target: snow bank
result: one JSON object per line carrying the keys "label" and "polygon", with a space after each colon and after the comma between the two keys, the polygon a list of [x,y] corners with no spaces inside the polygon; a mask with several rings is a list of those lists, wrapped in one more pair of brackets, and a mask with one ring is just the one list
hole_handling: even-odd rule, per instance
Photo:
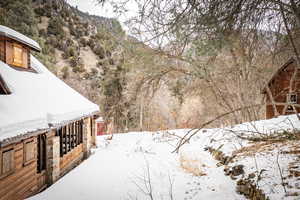
{"label": "snow bank", "polygon": [[[244,178],[251,174],[255,174],[254,180],[257,180],[257,186],[271,199],[300,199],[300,190],[299,177],[293,175],[293,170],[300,174],[300,161],[298,152],[300,151],[299,141],[288,140],[276,142],[253,142],[242,138],[253,137],[268,137],[285,132],[292,132],[296,133],[300,128],[300,121],[295,114],[287,116],[282,116],[272,119],[249,122],[225,128],[201,129],[197,135],[193,137],[189,144],[184,145],[180,150],[186,160],[191,160],[196,163],[199,169],[206,170],[200,165],[209,163],[209,158],[203,154],[208,146],[218,150],[228,156],[235,156],[232,163],[229,163],[229,167],[243,165],[245,173],[243,176]],[[283,188],[281,174],[283,177],[285,186]],[[202,172],[207,174],[207,170]],[[284,191],[286,188],[287,192]]]}
{"label": "snow bank", "polygon": [[0,61],[0,73],[12,93],[9,95],[0,95],[0,141],[12,137],[22,134],[41,129],[49,128],[50,124],[56,125],[64,122],[86,116],[98,111],[99,107],[88,100],[66,84],[54,75],[32,55],[31,58],[31,65],[38,73],[22,71],[19,71],[11,67]]}

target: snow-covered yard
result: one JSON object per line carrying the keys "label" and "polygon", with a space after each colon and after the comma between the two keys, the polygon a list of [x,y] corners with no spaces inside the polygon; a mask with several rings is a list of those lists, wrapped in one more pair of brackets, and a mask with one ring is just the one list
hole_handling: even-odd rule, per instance
{"label": "snow-covered yard", "polygon": [[[200,199],[241,200],[246,198],[236,192],[237,184],[240,180],[248,180],[271,199],[300,199],[299,193],[300,189],[300,155],[299,140],[269,141],[252,142],[239,137],[251,137],[259,135],[269,136],[278,133],[284,133],[283,130],[300,129],[300,124],[296,116],[283,116],[275,119],[242,124],[232,127],[200,130],[198,134],[192,138],[190,142],[182,147],[178,154],[170,152],[174,150],[179,137],[184,135],[189,130],[182,130],[164,131],[156,133],[144,132],[139,133],[115,134],[112,140],[105,140],[105,137],[98,137],[98,148],[94,150],[93,155],[45,191],[31,198],[32,200],[39,199],[45,200],[62,199],[86,199],[90,200],[97,199],[109,200],[120,199],[150,199],[151,193],[154,199]],[[225,176],[224,168],[230,171],[234,166],[242,165],[243,173]],[[217,160],[220,155],[232,157],[232,161],[221,165]],[[246,187],[242,184],[239,188],[247,193]],[[217,152],[210,152],[209,148],[217,150]]]}
{"label": "snow-covered yard", "polygon": [[[150,180],[154,196],[154,199],[170,199],[170,193],[174,199],[220,199],[224,200],[243,199],[243,197],[235,193],[235,183],[229,178],[224,176],[223,167],[217,168],[216,163],[207,152],[201,151],[201,156],[205,161],[205,176],[195,176],[190,173],[185,172],[180,166],[179,155],[170,152],[175,148],[172,145],[176,144],[175,138],[162,133],[157,134],[146,133],[134,133],[118,135],[114,135],[113,141],[105,141],[103,137],[98,137],[98,142],[99,146],[91,157],[69,173],[45,191],[31,198],[32,200],[37,199],[49,200],[58,199],[86,199],[90,200],[97,199],[109,200],[120,199],[149,199],[149,196],[143,193],[142,190],[147,191],[144,181]],[[148,177],[147,171],[148,167],[150,172]],[[186,132],[183,130],[176,132]]]}

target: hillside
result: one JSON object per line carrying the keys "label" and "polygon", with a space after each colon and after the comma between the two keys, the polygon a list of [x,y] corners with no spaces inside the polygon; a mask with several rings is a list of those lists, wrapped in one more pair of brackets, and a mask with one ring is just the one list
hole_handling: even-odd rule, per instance
{"label": "hillside", "polygon": [[124,38],[124,34],[118,21],[114,19],[102,18],[104,17],[91,16],[72,7],[62,0],[60,1],[33,1],[29,0],[11,1],[0,1],[0,24],[5,25],[31,37],[39,42],[42,48],[42,53],[36,55],[53,73],[57,75],[72,87],[81,93],[89,99],[99,104],[102,102],[103,95],[101,94],[100,87],[106,77],[106,70],[115,70],[110,68],[117,65],[119,61],[120,46],[116,41]]}
{"label": "hillside", "polygon": [[[62,0],[45,1],[35,0],[25,0],[13,1],[5,0],[0,2],[0,24],[10,27],[38,41],[42,48],[42,53],[35,55],[55,74],[90,100],[100,105],[102,114],[108,123],[113,125],[115,132],[125,132],[131,130],[159,130],[173,128],[187,128],[198,127],[203,123],[224,113],[243,107],[251,107],[246,110],[235,112],[209,125],[212,127],[229,125],[264,118],[263,96],[260,91],[274,71],[283,63],[289,54],[278,54],[274,57],[270,51],[273,47],[266,35],[257,40],[248,36],[235,33],[221,40],[197,40],[191,41],[185,51],[184,57],[173,56],[181,49],[171,44],[164,47],[165,51],[155,50],[144,44],[133,37],[126,35],[118,21],[113,19],[90,15],[72,7]],[[251,51],[249,55],[244,53]],[[261,105],[256,107],[252,105]]]}

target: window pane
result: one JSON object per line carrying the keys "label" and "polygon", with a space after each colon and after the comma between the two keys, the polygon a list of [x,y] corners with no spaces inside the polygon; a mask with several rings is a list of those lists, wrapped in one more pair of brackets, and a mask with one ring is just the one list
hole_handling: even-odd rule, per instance
{"label": "window pane", "polygon": [[3,152],[2,157],[2,173],[4,174],[9,172],[13,170],[13,152],[14,152],[12,148],[11,150],[10,150]]}
{"label": "window pane", "polygon": [[23,51],[22,46],[16,45],[14,45],[13,48],[13,64],[18,66],[22,66],[23,60],[23,53],[22,55]]}
{"label": "window pane", "polygon": [[24,159],[25,163],[30,161],[34,159],[35,157],[35,148],[33,140],[32,142],[29,142],[25,143],[24,149],[25,151],[25,157]]}

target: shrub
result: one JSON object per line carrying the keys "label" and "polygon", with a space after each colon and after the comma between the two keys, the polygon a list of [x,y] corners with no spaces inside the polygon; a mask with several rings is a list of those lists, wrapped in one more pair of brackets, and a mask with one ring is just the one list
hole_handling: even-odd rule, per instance
{"label": "shrub", "polygon": [[87,40],[83,37],[80,38],[80,42],[84,48],[85,47],[87,46]]}
{"label": "shrub", "polygon": [[85,74],[84,72],[83,78],[85,79],[89,79],[90,78],[90,74],[86,72]]}
{"label": "shrub", "polygon": [[68,55],[73,57],[74,55],[75,57],[75,51],[73,47],[69,47],[68,50]]}
{"label": "shrub", "polygon": [[98,74],[98,70],[96,68],[92,68],[91,71],[91,75],[94,76]]}
{"label": "shrub", "polygon": [[109,57],[111,57],[112,54],[111,53],[108,49],[106,52],[106,56]]}
{"label": "shrub", "polygon": [[39,8],[35,8],[34,11],[35,12],[37,16],[45,16],[43,15],[47,12],[46,11],[43,7],[37,7]]}
{"label": "shrub", "polygon": [[72,68],[74,68],[79,64],[78,59],[78,58],[74,56],[72,57],[71,57],[69,61]]}
{"label": "shrub", "polygon": [[101,45],[97,44],[99,45],[95,46],[93,50],[95,54],[99,56],[100,59],[104,59],[105,57],[105,50],[104,49]]}
{"label": "shrub", "polygon": [[115,62],[114,61],[111,57],[109,60],[109,64],[112,65],[114,65]]}
{"label": "shrub", "polygon": [[96,40],[92,39],[92,36],[88,41],[87,43],[89,47],[90,46],[91,49],[94,49],[95,45],[95,41]]}
{"label": "shrub", "polygon": [[62,75],[63,79],[65,79],[69,77],[69,69],[66,65],[65,67],[63,67],[61,71],[63,74]]}
{"label": "shrub", "polygon": [[74,36],[78,35],[77,34],[73,24],[69,26],[70,34]]}
{"label": "shrub", "polygon": [[72,68],[74,69],[72,69],[74,73],[78,73],[76,72],[81,73],[82,73],[86,71],[83,65],[79,65],[74,67]]}
{"label": "shrub", "polygon": [[58,17],[54,18],[51,18],[49,22],[49,24],[47,30],[48,34],[56,35],[57,36],[61,36],[59,37],[63,38],[65,37],[65,33],[63,29],[63,24],[62,20]]}
{"label": "shrub", "polygon": [[49,18],[53,17],[52,16],[52,12],[51,11],[52,9],[50,4],[46,4],[44,7],[46,12],[45,11],[45,15]]}
{"label": "shrub", "polygon": [[40,29],[39,31],[39,35],[40,37],[44,37],[44,39],[47,35],[47,33],[45,29]]}
{"label": "shrub", "polygon": [[104,65],[103,61],[98,61],[97,66],[99,68]]}

